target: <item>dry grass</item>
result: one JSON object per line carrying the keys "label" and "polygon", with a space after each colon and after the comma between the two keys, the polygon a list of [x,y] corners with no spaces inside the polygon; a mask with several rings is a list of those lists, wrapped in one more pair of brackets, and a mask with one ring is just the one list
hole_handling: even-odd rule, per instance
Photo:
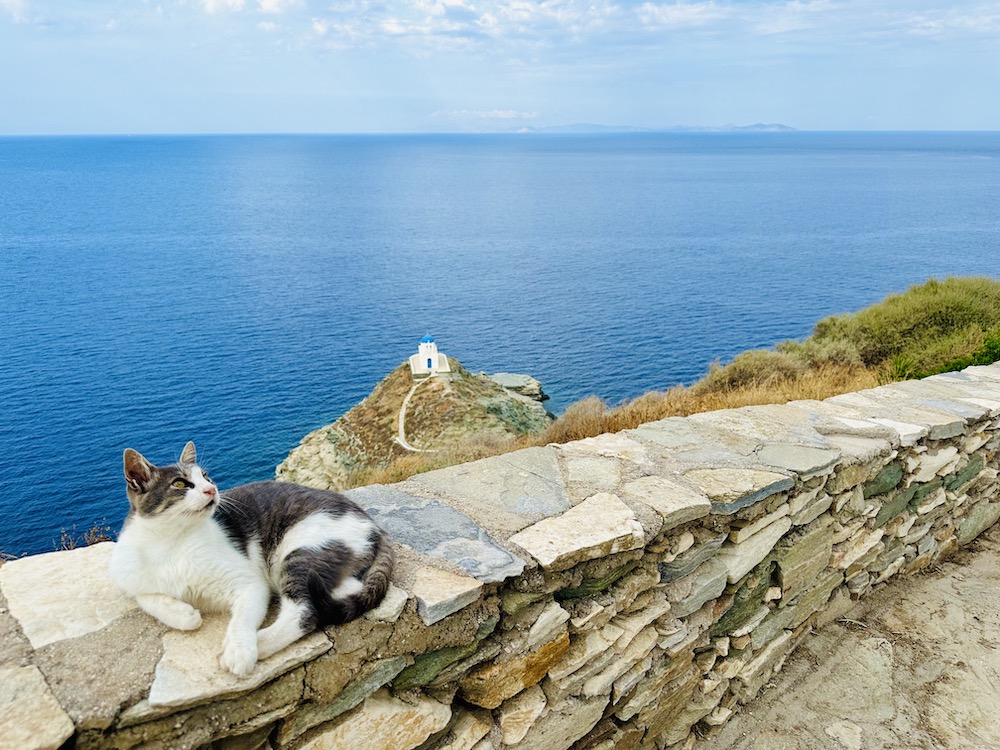
{"label": "dry grass", "polygon": [[822,399],[842,393],[874,387],[880,383],[877,373],[856,365],[824,365],[783,375],[772,375],[768,380],[744,382],[740,385],[721,385],[718,380],[709,385],[702,381],[690,387],[678,386],[663,392],[651,392],[611,409],[598,397],[590,397],[573,404],[543,433],[514,440],[499,441],[480,435],[442,452],[405,455],[384,468],[361,471],[351,475],[350,487],[373,483],[386,484],[401,481],[416,474],[528,447],[567,442],[633,428],[646,423],[675,416],[686,416],[694,413],[752,405],[780,403],[803,399]]}

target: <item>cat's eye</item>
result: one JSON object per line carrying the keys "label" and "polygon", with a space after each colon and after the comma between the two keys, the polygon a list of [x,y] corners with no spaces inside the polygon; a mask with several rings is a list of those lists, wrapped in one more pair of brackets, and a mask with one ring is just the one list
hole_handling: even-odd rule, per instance
{"label": "cat's eye", "polygon": [[182,479],[177,479],[172,482],[172,487],[178,489],[185,489],[188,487],[188,483]]}

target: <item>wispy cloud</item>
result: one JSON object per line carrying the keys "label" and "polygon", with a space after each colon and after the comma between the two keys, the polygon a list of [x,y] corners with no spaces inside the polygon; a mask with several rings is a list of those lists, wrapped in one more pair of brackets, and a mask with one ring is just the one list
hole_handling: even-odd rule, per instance
{"label": "wispy cloud", "polygon": [[237,11],[242,10],[245,4],[244,0],[201,0],[201,5],[205,11],[211,14],[215,14],[221,11]]}
{"label": "wispy cloud", "polygon": [[661,3],[647,2],[638,7],[637,14],[644,27],[651,28],[686,28],[704,26],[725,19],[731,14],[731,10],[723,7],[714,2],[676,3]]}
{"label": "wispy cloud", "polygon": [[21,22],[25,20],[25,4],[23,0],[0,0],[0,8],[7,12],[15,22]]}

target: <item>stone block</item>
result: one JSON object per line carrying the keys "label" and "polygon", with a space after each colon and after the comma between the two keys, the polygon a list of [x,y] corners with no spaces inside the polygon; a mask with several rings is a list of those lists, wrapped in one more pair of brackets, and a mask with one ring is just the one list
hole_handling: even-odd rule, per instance
{"label": "stone block", "polygon": [[10,561],[0,567],[0,590],[6,598],[11,615],[17,620],[33,648],[37,649],[54,642],[78,637],[98,631],[139,606],[117,589],[106,570],[114,545],[112,541],[86,547],[25,557]]}
{"label": "stone block", "polygon": [[783,602],[791,600],[812,583],[817,575],[827,566],[832,552],[833,528],[827,517],[790,534],[776,545],[775,556],[778,566],[778,580],[780,584]]}
{"label": "stone block", "polygon": [[459,708],[454,713],[446,735],[434,744],[434,750],[474,750],[489,732],[492,726],[486,713]]}
{"label": "stone block", "polygon": [[417,569],[415,580],[412,586],[412,591],[416,599],[418,614],[425,624],[431,625],[478,600],[484,585],[476,579],[427,566]]}
{"label": "stone block", "polygon": [[0,747],[4,750],[56,750],[74,733],[74,724],[50,691],[41,672],[33,666],[0,669]]}
{"label": "stone block", "polygon": [[557,663],[569,647],[569,636],[564,631],[557,639],[544,645],[536,651],[517,655],[508,661],[483,665],[475,669],[459,682],[460,695],[469,703],[489,709],[497,708],[504,701],[526,688],[536,684],[543,678],[548,670]]}
{"label": "stone block", "polygon": [[705,533],[696,544],[685,551],[669,562],[661,563],[659,567],[661,582],[668,583],[688,575],[708,559],[713,558],[729,535],[724,532],[719,534]]}
{"label": "stone block", "polygon": [[827,448],[787,443],[769,442],[756,451],[757,459],[762,464],[793,473],[804,479],[829,473],[841,457],[840,450],[833,447]]}
{"label": "stone block", "polygon": [[328,651],[333,644],[323,631],[313,632],[274,655],[259,662],[248,676],[238,678],[220,665],[217,659],[225,634],[229,616],[217,615],[205,615],[200,629],[193,631],[167,631],[163,637],[163,656],[157,666],[148,699],[150,707],[183,707],[249,691]]}
{"label": "stone block", "polygon": [[281,727],[279,738],[281,744],[285,745],[314,727],[330,721],[359,705],[371,695],[395,678],[406,667],[407,657],[399,656],[393,658],[380,660],[368,665],[332,702],[312,703],[301,707],[288,718]]}
{"label": "stone block", "polygon": [[360,504],[393,539],[427,555],[450,561],[478,580],[485,582],[498,582],[521,573],[526,563],[498,545],[488,532],[463,513],[437,500],[417,497],[394,486],[371,485],[350,490],[345,494]]}
{"label": "stone block", "polygon": [[979,502],[973,507],[959,525],[956,531],[959,544],[964,545],[971,541],[1000,519],[1000,502]]}
{"label": "stone block", "polygon": [[410,750],[422,744],[430,735],[443,729],[447,726],[451,717],[451,707],[425,696],[417,696],[405,701],[395,697],[383,689],[372,695],[335,725],[319,734],[302,746],[301,750],[343,750],[347,748],[391,748],[395,750]]}
{"label": "stone block", "polygon": [[631,509],[613,494],[601,493],[584,501],[560,516],[543,520],[512,536],[510,542],[525,550],[547,570],[563,570],[583,561],[640,548],[644,545],[644,532]]}
{"label": "stone block", "polygon": [[770,513],[750,522],[742,521],[737,520],[733,522],[729,536],[729,539],[735,544],[739,544],[745,541],[750,537],[767,527],[779,519],[790,514],[790,506],[786,503],[784,503]]}
{"label": "stone block", "polygon": [[497,712],[498,722],[502,736],[502,740],[505,745],[515,745],[523,740],[526,735],[546,707],[546,700],[545,695],[541,688],[536,685],[526,689],[514,697],[504,702]]}
{"label": "stone block", "polygon": [[738,581],[766,558],[774,548],[777,542],[791,527],[791,520],[786,517],[782,517],[739,544],[724,544],[716,557],[726,566],[729,583],[734,583]]}
{"label": "stone block", "polygon": [[902,480],[904,473],[903,464],[899,461],[893,461],[888,464],[879,471],[874,477],[866,482],[863,487],[863,494],[864,498],[868,498],[887,493],[899,485]]}
{"label": "stone block", "polygon": [[599,696],[591,699],[568,697],[554,704],[547,705],[545,712],[534,723],[520,742],[507,748],[521,750],[565,750],[578,740],[586,735],[600,720],[609,701],[608,696]]}
{"label": "stone block", "polygon": [[706,602],[718,598],[725,589],[728,578],[728,569],[722,560],[710,559],[689,575],[666,585],[664,589],[671,602],[671,614],[675,617],[684,617],[700,609]]}
{"label": "stone block", "polygon": [[758,503],[775,494],[791,489],[794,485],[794,479],[786,475],[760,469],[730,468],[693,469],[685,473],[683,477],[691,482],[707,495],[712,503],[712,514],[731,515],[744,508]]}
{"label": "stone block", "polygon": [[665,478],[656,476],[647,476],[625,484],[621,489],[621,497],[626,500],[641,502],[655,510],[663,519],[662,531],[666,531],[685,523],[708,515],[712,507],[711,503],[705,495],[691,488]]}
{"label": "stone block", "polygon": [[489,528],[492,533],[501,535],[514,533],[546,517],[560,514],[572,506],[559,468],[557,450],[551,447],[530,448],[416,475],[401,485],[402,490],[419,494],[434,494],[449,499],[449,503],[481,526]]}

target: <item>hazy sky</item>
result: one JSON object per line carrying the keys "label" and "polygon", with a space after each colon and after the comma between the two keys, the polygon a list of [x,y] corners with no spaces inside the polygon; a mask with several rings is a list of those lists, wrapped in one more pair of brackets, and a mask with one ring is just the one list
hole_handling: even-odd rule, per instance
{"label": "hazy sky", "polygon": [[778,122],[802,129],[1000,129],[1000,1],[953,0],[191,0],[0,0],[0,133],[346,132],[492,130],[583,122],[650,127]]}

